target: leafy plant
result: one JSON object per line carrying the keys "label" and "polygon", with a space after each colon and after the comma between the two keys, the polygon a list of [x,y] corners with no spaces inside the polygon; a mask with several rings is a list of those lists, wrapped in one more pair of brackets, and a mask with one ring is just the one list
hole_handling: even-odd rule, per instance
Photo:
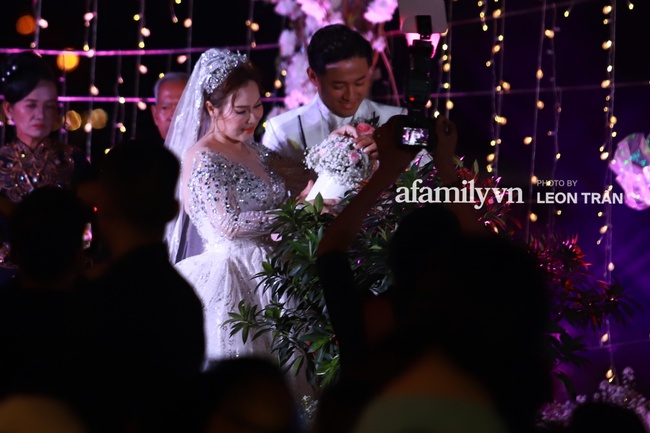
{"label": "leafy plant", "polygon": [[[327,227],[334,217],[331,213],[323,212],[323,200],[318,196],[313,205],[286,201],[276,213],[277,217],[274,232],[279,238],[276,247],[263,266],[263,271],[258,276],[260,285],[271,293],[272,303],[263,307],[241,304],[238,312],[231,313],[229,322],[232,334],[240,333],[244,341],[265,333],[272,333],[273,349],[281,364],[298,373],[302,368],[312,384],[322,387],[336,380],[339,368],[339,354],[336,336],[330,322],[317,271],[315,253]],[[528,245],[537,255],[543,268],[549,276],[549,292],[552,303],[552,319],[548,333],[548,348],[557,366],[565,362],[583,366],[585,359],[579,355],[585,348],[581,336],[572,336],[569,327],[600,327],[605,319],[611,317],[621,322],[631,315],[634,303],[625,296],[620,284],[608,284],[591,276],[576,237],[533,237]],[[378,200],[364,222],[348,254],[357,287],[361,290],[380,293],[390,285],[392,277],[387,265],[388,243],[404,213],[423,204],[411,202],[396,202],[399,187],[412,187],[417,179],[423,182],[418,186],[434,188],[440,185],[434,166],[429,163],[421,167],[411,166]],[[512,237],[521,226],[509,215],[509,202],[496,200],[491,193],[477,216],[489,229],[502,236]],[[478,166],[465,167],[461,158],[457,160],[457,173],[462,180],[473,180],[477,187],[491,188],[498,186],[499,178],[479,176]],[[570,379],[557,370],[556,375],[571,389]],[[355,194],[350,190],[339,205],[344,206]]]}

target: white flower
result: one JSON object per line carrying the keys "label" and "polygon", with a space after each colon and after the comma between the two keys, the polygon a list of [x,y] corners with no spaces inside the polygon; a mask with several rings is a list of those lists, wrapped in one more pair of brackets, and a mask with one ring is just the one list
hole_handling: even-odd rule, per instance
{"label": "white flower", "polygon": [[279,40],[279,48],[281,56],[285,57],[293,55],[296,50],[297,42],[297,36],[295,31],[287,29],[282,31]]}
{"label": "white flower", "polygon": [[296,13],[300,11],[295,0],[278,0],[274,10],[278,15],[283,16],[290,16],[293,20],[296,16]]}
{"label": "white flower", "polygon": [[354,149],[354,138],[348,135],[331,135],[322,142],[315,146],[310,147],[306,152],[305,160],[307,167],[313,169],[317,174],[326,173],[334,178],[344,186],[350,189],[356,186],[370,175],[372,171],[372,164],[367,154],[361,150]]}
{"label": "white flower", "polygon": [[326,2],[321,2],[317,0],[296,0],[300,4],[302,10],[306,15],[311,16],[321,23],[325,24],[325,19],[327,15],[328,9],[326,6]]}
{"label": "white flower", "polygon": [[307,103],[312,99],[312,95],[301,90],[296,89],[292,91],[287,95],[286,95],[284,100],[284,104],[287,109],[291,109],[296,108]]}
{"label": "white flower", "polygon": [[364,18],[369,22],[377,24],[389,21],[391,20],[396,9],[398,5],[396,0],[373,0],[368,6],[364,14]]}
{"label": "white flower", "polygon": [[381,36],[376,37],[372,42],[372,47],[374,51],[382,53],[386,48],[386,41],[385,37]]}
{"label": "white flower", "polygon": [[316,93],[316,89],[310,81],[306,73],[308,62],[307,56],[301,52],[293,55],[288,61],[286,68],[286,75],[284,80],[286,96],[284,102],[286,108],[295,108],[310,101]]}

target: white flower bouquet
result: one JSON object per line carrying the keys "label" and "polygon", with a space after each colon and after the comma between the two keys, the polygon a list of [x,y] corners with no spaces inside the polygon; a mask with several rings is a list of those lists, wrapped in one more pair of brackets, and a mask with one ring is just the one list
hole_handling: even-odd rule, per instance
{"label": "white flower bouquet", "polygon": [[[355,137],[343,128],[332,133],[322,142],[307,149],[305,159],[307,167],[314,170],[319,176],[306,199],[313,200],[319,192],[324,199],[341,199],[347,190],[352,189],[368,177],[372,172],[373,165],[367,154],[360,149],[355,149]],[[363,122],[353,127],[357,136],[371,134],[375,130],[370,124]]]}

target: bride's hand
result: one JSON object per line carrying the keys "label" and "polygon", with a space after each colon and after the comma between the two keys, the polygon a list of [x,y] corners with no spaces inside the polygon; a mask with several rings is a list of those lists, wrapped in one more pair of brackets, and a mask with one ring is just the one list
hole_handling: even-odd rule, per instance
{"label": "bride's hand", "polygon": [[309,180],[306,187],[304,188],[296,198],[298,203],[303,203],[311,190],[314,184],[314,180]]}
{"label": "bride's hand", "polygon": [[357,129],[353,126],[349,124],[346,124],[332,131],[327,137],[346,135],[356,138],[359,136]]}
{"label": "bride's hand", "polygon": [[[329,199],[323,199],[323,208],[322,213],[334,213],[333,209],[341,200]],[[298,203],[303,203],[308,200],[305,199],[309,194],[314,184],[314,180],[309,180],[307,185],[297,197]],[[313,200],[310,200],[309,203],[313,204]]]}

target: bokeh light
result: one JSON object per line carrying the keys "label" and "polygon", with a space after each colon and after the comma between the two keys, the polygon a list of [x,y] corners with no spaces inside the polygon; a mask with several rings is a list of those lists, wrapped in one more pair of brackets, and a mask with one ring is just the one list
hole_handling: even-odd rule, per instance
{"label": "bokeh light", "polygon": [[82,121],[80,114],[73,110],[71,110],[66,113],[65,118],[65,128],[70,131],[74,131],[80,128]]}
{"label": "bokeh light", "polygon": [[78,66],[79,62],[79,58],[77,54],[71,53],[62,53],[57,56],[56,63],[58,68],[63,71],[68,72],[75,70]]}
{"label": "bokeh light", "polygon": [[36,23],[34,18],[30,15],[24,15],[17,19],[16,26],[16,30],[19,34],[24,35],[29,35],[33,33],[36,29]]}
{"label": "bokeh light", "polygon": [[95,129],[101,129],[105,127],[108,121],[108,114],[102,109],[98,108],[91,111],[90,122],[94,130]]}

